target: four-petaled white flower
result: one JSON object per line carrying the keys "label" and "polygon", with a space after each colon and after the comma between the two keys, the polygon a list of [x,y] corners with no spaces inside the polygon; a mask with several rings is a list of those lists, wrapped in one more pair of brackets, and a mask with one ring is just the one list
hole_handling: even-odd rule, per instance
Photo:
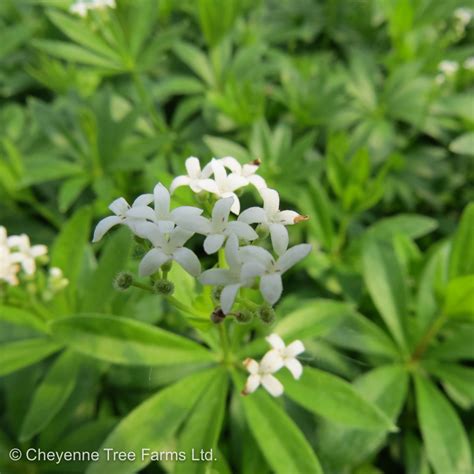
{"label": "four-petaled white flower", "polygon": [[89,9],[88,5],[85,1],[81,0],[77,1],[71,5],[69,9],[70,13],[78,15],[83,18],[87,16],[88,9]]}
{"label": "four-petaled white flower", "polygon": [[193,233],[176,226],[171,232],[163,233],[156,223],[144,223],[141,228],[142,233],[155,247],[147,252],[140,263],[139,268],[139,272],[141,276],[147,276],[152,274],[158,270],[161,266],[173,260],[177,262],[183,269],[193,276],[198,276],[201,271],[200,261],[194,252],[183,246],[192,237]]}
{"label": "four-petaled white flower", "polygon": [[229,221],[230,210],[234,200],[233,196],[218,200],[215,204],[212,211],[212,217],[210,220],[200,216],[191,216],[186,221],[182,221],[181,226],[187,230],[195,232],[206,236],[204,243],[204,249],[207,254],[213,254],[219,250],[230,235],[235,234],[238,238],[248,242],[258,238],[258,234],[249,225],[242,222],[234,221]]}
{"label": "four-petaled white flower", "polygon": [[195,157],[189,157],[185,162],[185,164],[187,175],[182,175],[175,178],[172,182],[170,188],[170,192],[173,193],[175,189],[181,186],[189,186],[193,192],[198,193],[204,190],[201,185],[203,183],[209,187],[209,179],[213,172],[210,163],[208,164],[201,170],[199,159]]}
{"label": "four-petaled white flower", "polygon": [[250,224],[260,224],[264,229],[268,229],[270,233],[273,247],[279,256],[287,249],[289,240],[288,233],[286,226],[294,224],[308,219],[308,217],[298,214],[297,212],[288,210],[284,211],[280,211],[279,207],[280,203],[278,192],[269,188],[259,190],[264,202],[263,207],[252,207],[242,212],[237,220]]}
{"label": "four-petaled white flower", "polygon": [[153,210],[146,206],[153,201],[153,194],[144,194],[136,198],[131,207],[126,200],[122,197],[115,200],[109,205],[109,209],[116,215],[112,216],[109,216],[101,220],[97,225],[94,232],[93,241],[94,243],[100,241],[103,236],[113,227],[119,224],[126,224],[135,234],[137,231],[137,225],[145,221],[146,219],[153,220],[155,216],[154,215]]}
{"label": "four-petaled white flower", "polygon": [[242,272],[244,262],[241,257],[239,247],[238,240],[235,235],[230,235],[225,246],[225,256],[229,268],[225,269],[212,269],[204,271],[198,280],[205,285],[222,286],[224,287],[221,293],[220,301],[222,310],[225,314],[229,313],[234,303],[237,294],[240,288],[251,286],[256,277],[261,270],[261,265],[248,262],[245,264],[246,268],[245,276]]}
{"label": "four-petaled white flower", "polygon": [[[282,274],[309,254],[312,247],[310,244],[300,244],[286,250],[277,260],[266,250],[260,247],[252,246],[245,246],[240,248],[240,253],[244,262],[252,262],[243,264],[241,273],[243,279],[248,275],[256,276],[260,276],[260,291],[265,300],[272,306],[280,299],[283,289],[282,278]],[[252,265],[248,269],[247,265]]]}
{"label": "four-petaled white flower", "polygon": [[260,363],[259,363],[253,359],[247,358],[243,363],[250,375],[248,376],[246,384],[242,392],[242,395],[247,395],[254,392],[261,384],[272,396],[276,397],[282,395],[284,390],[283,386],[279,380],[272,375],[282,367],[282,360],[277,351],[271,350],[265,354]]}
{"label": "four-petaled white flower", "polygon": [[7,239],[8,246],[12,252],[12,256],[13,260],[21,264],[21,266],[27,275],[31,275],[35,273],[36,269],[36,259],[47,254],[48,250],[46,245],[35,245],[31,246],[29,237],[25,234],[20,235],[10,236]]}
{"label": "four-petaled white flower", "polygon": [[305,349],[303,343],[299,340],[292,341],[287,347],[281,337],[274,333],[269,336],[266,339],[275,351],[277,351],[282,360],[282,364],[289,370],[295,379],[299,379],[302,375],[303,367],[301,363],[297,360],[296,356],[304,352]]}
{"label": "four-petaled white flower", "polygon": [[234,174],[242,177],[247,180],[247,184],[251,184],[258,189],[263,189],[267,187],[265,180],[260,176],[256,174],[257,171],[260,165],[260,160],[255,160],[249,163],[242,165],[238,160],[233,157],[228,156],[217,160],[221,163],[227,168]]}
{"label": "four-petaled white flower", "polygon": [[232,173],[228,175],[223,164],[214,158],[210,164],[213,172],[214,178],[213,180],[203,181],[201,183],[201,188],[221,198],[229,197],[233,197],[234,199],[231,210],[234,214],[238,215],[240,211],[240,202],[238,197],[235,193],[236,190],[247,185],[249,180],[239,175]]}

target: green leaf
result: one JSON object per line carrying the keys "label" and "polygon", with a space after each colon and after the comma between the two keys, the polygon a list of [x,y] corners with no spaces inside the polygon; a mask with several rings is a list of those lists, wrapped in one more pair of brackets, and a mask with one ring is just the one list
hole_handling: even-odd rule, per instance
{"label": "green leaf", "polygon": [[285,393],[293,400],[308,410],[327,419],[349,426],[370,430],[395,430],[396,428],[387,416],[375,405],[365,400],[350,383],[339,377],[317,369],[305,367],[301,379],[295,380],[288,371],[284,370],[278,373],[276,377],[281,380],[285,388]]}
{"label": "green leaf", "polygon": [[113,286],[113,280],[120,271],[125,269],[131,250],[132,239],[131,234],[128,229],[119,229],[108,241],[100,258],[96,269],[90,278],[85,288],[80,308],[82,312],[95,311],[99,311],[107,305],[113,297],[115,293]]}
{"label": "green leaf", "polygon": [[105,440],[100,450],[102,454],[105,448],[111,448],[117,451],[133,452],[136,456],[136,461],[108,461],[103,453],[98,462],[91,463],[85,473],[90,474],[101,474],[105,472],[114,472],[114,474],[131,474],[137,472],[152,461],[145,455],[142,460],[143,450],[158,451],[164,447],[165,443],[169,442],[181,425],[193,410],[196,403],[207,388],[221,373],[222,369],[218,368],[194,374],[159,392],[148,399],[128,414]]}
{"label": "green leaf", "polygon": [[233,156],[242,163],[250,162],[251,158],[249,154],[246,149],[237,143],[223,138],[206,135],[203,139],[204,142],[214,155],[217,157]]}
{"label": "green leaf", "polygon": [[449,277],[453,278],[457,276],[461,276],[470,274],[474,274],[474,203],[470,203],[463,212],[460,223],[453,240],[449,266]]}
{"label": "green leaf", "polygon": [[63,159],[59,157],[49,156],[39,155],[32,155],[24,160],[25,171],[21,181],[22,186],[28,186],[79,175],[83,170],[81,165]]}
{"label": "green leaf", "polygon": [[2,376],[31,365],[58,351],[62,347],[49,338],[43,337],[27,339],[0,344],[1,363],[0,368],[0,376]]}
{"label": "green leaf", "polygon": [[193,449],[196,457],[202,448],[207,452],[212,450],[214,458],[217,457],[216,452],[217,444],[224,417],[227,397],[228,383],[228,374],[224,371],[220,371],[218,375],[208,386],[192,412],[181,433],[178,442],[177,451],[184,451],[187,455],[186,461],[175,464],[175,468],[173,472],[185,474],[205,474],[212,469],[214,463],[193,461],[191,455]]}
{"label": "green leaf", "polygon": [[450,143],[449,148],[451,152],[462,155],[474,156],[474,132],[467,132],[458,137]]}
{"label": "green leaf", "polygon": [[375,240],[370,240],[365,243],[363,251],[363,276],[371,297],[374,303],[392,335],[398,344],[400,348],[406,351],[407,347],[402,322],[407,316],[407,296],[406,281],[396,255],[392,247]]}
{"label": "green leaf", "polygon": [[457,277],[450,281],[446,289],[445,299],[443,313],[450,317],[456,317],[469,319],[474,321],[474,275],[465,275],[467,276]]}
{"label": "green leaf", "polygon": [[52,335],[74,350],[89,356],[102,360],[118,364],[129,365],[147,365],[151,366],[170,365],[177,365],[188,362],[211,362],[215,361],[213,354],[198,344],[183,337],[153,326],[132,319],[115,316],[96,314],[85,314],[55,320],[51,322]]}
{"label": "green leaf", "polygon": [[15,339],[32,337],[48,333],[48,326],[34,314],[20,308],[4,305],[0,305],[0,327],[2,330],[0,333],[0,339],[1,341],[4,334],[9,340]]}
{"label": "green leaf", "polygon": [[[247,422],[254,437],[273,472],[277,474],[301,473],[322,474],[322,470],[314,452],[306,439],[294,422],[285,412],[264,390],[261,389],[246,397],[242,401]],[[233,373],[234,383],[239,390],[245,385],[245,378],[240,374]]]}
{"label": "green leaf", "polygon": [[58,204],[60,212],[66,212],[76,200],[89,183],[89,177],[81,176],[77,177],[70,178],[64,181],[61,186],[58,197]]}
{"label": "green leaf", "polygon": [[56,360],[35,392],[31,403],[23,421],[19,437],[22,442],[30,439],[35,435],[43,430],[60,410],[69,397],[75,387],[77,378],[79,365],[77,355],[71,352],[64,351]]}
{"label": "green leaf", "polygon": [[394,216],[381,219],[368,228],[365,235],[369,238],[374,238],[382,240],[389,240],[399,233],[412,239],[416,239],[429,233],[436,229],[438,225],[436,220],[425,216],[414,214],[401,214]]}
{"label": "green leaf", "polygon": [[205,82],[210,86],[215,86],[215,79],[213,70],[209,61],[205,54],[200,50],[191,44],[182,42],[178,42],[173,45],[173,50],[178,57]]}
{"label": "green leaf", "polygon": [[435,472],[439,474],[470,472],[472,467],[470,447],[464,428],[456,412],[447,399],[431,381],[419,375],[414,375],[418,418],[429,461]]}
{"label": "green leaf", "polygon": [[474,360],[474,344],[471,343],[474,339],[474,328],[471,323],[459,325],[459,328],[453,329],[451,328],[442,342],[434,346],[428,348],[426,355],[431,358],[446,360],[456,360],[463,359]]}

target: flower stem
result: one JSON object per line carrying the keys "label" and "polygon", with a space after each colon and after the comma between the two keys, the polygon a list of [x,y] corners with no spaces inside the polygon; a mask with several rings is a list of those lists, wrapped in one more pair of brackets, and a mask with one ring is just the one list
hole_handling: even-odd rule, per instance
{"label": "flower stem", "polygon": [[180,310],[185,313],[192,315],[196,317],[195,319],[199,319],[200,322],[204,321],[204,319],[200,313],[195,310],[191,307],[184,304],[174,297],[170,295],[171,296],[165,296],[166,300],[172,305],[176,308]]}
{"label": "flower stem", "polygon": [[223,355],[223,362],[228,363],[229,361],[230,350],[229,349],[229,342],[227,333],[224,321],[216,325],[218,326],[218,327],[221,344]]}
{"label": "flower stem", "polygon": [[443,326],[447,319],[446,315],[443,313],[436,319],[434,321],[427,331],[418,343],[413,352],[411,359],[413,361],[418,361],[424,354],[433,338],[436,336]]}

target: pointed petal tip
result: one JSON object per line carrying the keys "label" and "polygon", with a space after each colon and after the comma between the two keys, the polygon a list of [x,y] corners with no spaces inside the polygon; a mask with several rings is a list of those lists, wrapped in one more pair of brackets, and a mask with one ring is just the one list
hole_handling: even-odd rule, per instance
{"label": "pointed petal tip", "polygon": [[307,215],[299,215],[294,218],[294,223],[296,224],[302,222],[307,221],[311,218]]}

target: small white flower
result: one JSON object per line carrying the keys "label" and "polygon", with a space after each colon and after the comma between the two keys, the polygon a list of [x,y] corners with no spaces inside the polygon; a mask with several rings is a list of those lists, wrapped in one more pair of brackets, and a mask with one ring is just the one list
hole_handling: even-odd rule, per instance
{"label": "small white flower", "polygon": [[459,65],[456,61],[446,60],[442,60],[438,65],[438,70],[442,72],[444,74],[449,77],[454,75],[458,70],[459,69]]}
{"label": "small white flower", "polygon": [[126,224],[133,232],[137,233],[137,225],[149,220],[154,220],[155,216],[153,210],[146,206],[153,201],[153,195],[149,194],[143,194],[133,201],[132,208],[126,200],[122,197],[115,200],[109,205],[109,209],[116,215],[112,216],[109,216],[101,220],[97,225],[94,232],[93,241],[94,243],[100,241],[103,236],[113,227],[119,224]]}
{"label": "small white flower", "polygon": [[99,10],[109,8],[116,8],[116,0],[91,0],[87,1],[83,0],[78,0],[71,5],[69,9],[70,13],[78,15],[82,17],[86,17],[89,10]]}
{"label": "small white flower", "polygon": [[283,364],[282,359],[277,351],[271,350],[265,354],[260,363],[248,357],[243,363],[250,375],[249,375],[245,386],[242,392],[242,395],[247,395],[254,392],[261,384],[272,396],[276,397],[282,395],[284,390],[281,382],[272,375],[281,368]]}
{"label": "small white flower", "polygon": [[212,269],[204,271],[198,280],[205,285],[222,286],[224,287],[221,293],[220,301],[222,310],[225,314],[229,313],[233,305],[238,292],[241,287],[248,287],[252,285],[255,278],[261,271],[261,265],[247,262],[245,275],[242,274],[243,265],[243,261],[240,254],[238,239],[233,233],[227,240],[225,248],[225,256],[229,269]]}
{"label": "small white flower", "polygon": [[77,1],[71,5],[69,9],[70,13],[75,14],[83,18],[87,16],[87,13],[89,8],[89,4],[82,0]]}
{"label": "small white flower", "polygon": [[473,17],[473,10],[464,7],[460,7],[455,10],[453,16],[454,14],[455,19],[460,23],[463,28],[469,24]]}
{"label": "small white flower", "polygon": [[299,340],[292,341],[287,347],[281,337],[274,333],[266,338],[274,350],[278,352],[282,360],[283,365],[289,370],[295,379],[299,379],[302,375],[303,367],[301,363],[297,360],[296,356],[304,352],[305,349],[303,343]]}
{"label": "small white flower", "polygon": [[36,270],[36,259],[47,254],[48,250],[46,245],[37,245],[31,246],[29,237],[25,234],[16,236],[11,236],[7,238],[7,244],[12,252],[11,257],[14,261],[20,263],[22,268],[27,275],[33,275]]}
{"label": "small white flower", "polygon": [[261,294],[268,303],[273,306],[280,298],[283,290],[282,275],[290,268],[307,256],[310,252],[312,248],[310,244],[300,244],[286,250],[276,261],[268,251],[260,247],[252,246],[245,246],[240,248],[240,255],[244,262],[241,272],[241,278],[244,279],[249,276],[260,276],[260,282],[259,286]]}
{"label": "small white flower", "polygon": [[242,222],[234,221],[229,222],[229,218],[230,210],[234,200],[233,196],[218,200],[215,204],[212,211],[212,217],[210,220],[200,216],[191,216],[187,221],[183,221],[181,226],[187,230],[195,232],[206,236],[204,243],[204,249],[207,254],[213,254],[219,250],[230,235],[234,234],[240,239],[247,241],[258,239],[258,235],[249,225]]}
{"label": "small white flower", "polygon": [[265,180],[260,176],[256,174],[257,171],[260,165],[260,160],[255,160],[249,163],[242,165],[238,160],[233,157],[227,156],[229,157],[224,157],[218,160],[221,163],[227,168],[234,174],[242,177],[246,179],[248,183],[253,185],[258,189],[262,189],[267,187]]}
{"label": "small white flower", "polygon": [[201,266],[198,258],[194,252],[183,246],[192,237],[193,233],[176,226],[171,232],[163,233],[160,229],[157,224],[147,223],[142,225],[142,231],[144,236],[153,244],[154,248],[147,252],[139,264],[139,274],[142,276],[147,276],[152,274],[158,270],[162,265],[173,260],[177,262],[183,269],[193,276],[198,276],[201,271]]}
{"label": "small white flower", "polygon": [[21,267],[12,259],[10,251],[7,246],[0,245],[0,282],[4,281],[10,285],[15,286],[19,284],[19,281],[17,275]]}
{"label": "small white flower", "polygon": [[257,207],[252,207],[243,211],[237,220],[250,224],[259,224],[264,228],[269,230],[271,237],[273,247],[278,255],[282,254],[287,249],[289,240],[288,232],[286,226],[307,220],[308,216],[299,215],[297,212],[288,210],[284,211],[279,210],[280,201],[278,192],[272,189],[267,188],[259,190],[264,202],[263,208]]}
{"label": "small white flower", "polygon": [[155,218],[154,220],[157,224],[161,232],[166,233],[171,232],[175,226],[182,222],[186,222],[194,216],[200,215],[203,211],[195,207],[189,206],[183,206],[170,210],[170,194],[166,188],[166,187],[159,183],[154,187],[154,208]]}
{"label": "small white flower", "polygon": [[474,70],[474,56],[471,56],[464,61],[463,66],[466,70],[470,70],[470,71]]}
{"label": "small white flower", "polygon": [[210,165],[214,175],[214,179],[203,181],[200,184],[203,189],[221,198],[229,197],[233,197],[234,199],[231,210],[234,214],[238,215],[240,211],[240,202],[238,197],[235,193],[236,190],[245,186],[248,184],[248,179],[233,173],[227,175],[224,165],[216,159],[212,159]]}
{"label": "small white flower", "polygon": [[198,193],[204,190],[201,185],[203,182],[206,187],[213,186],[210,182],[214,180],[209,179],[213,172],[210,163],[208,164],[201,170],[199,159],[195,157],[189,157],[185,162],[185,164],[187,175],[182,175],[175,178],[172,182],[170,188],[170,192],[173,193],[175,189],[181,186],[189,186],[193,192]]}

